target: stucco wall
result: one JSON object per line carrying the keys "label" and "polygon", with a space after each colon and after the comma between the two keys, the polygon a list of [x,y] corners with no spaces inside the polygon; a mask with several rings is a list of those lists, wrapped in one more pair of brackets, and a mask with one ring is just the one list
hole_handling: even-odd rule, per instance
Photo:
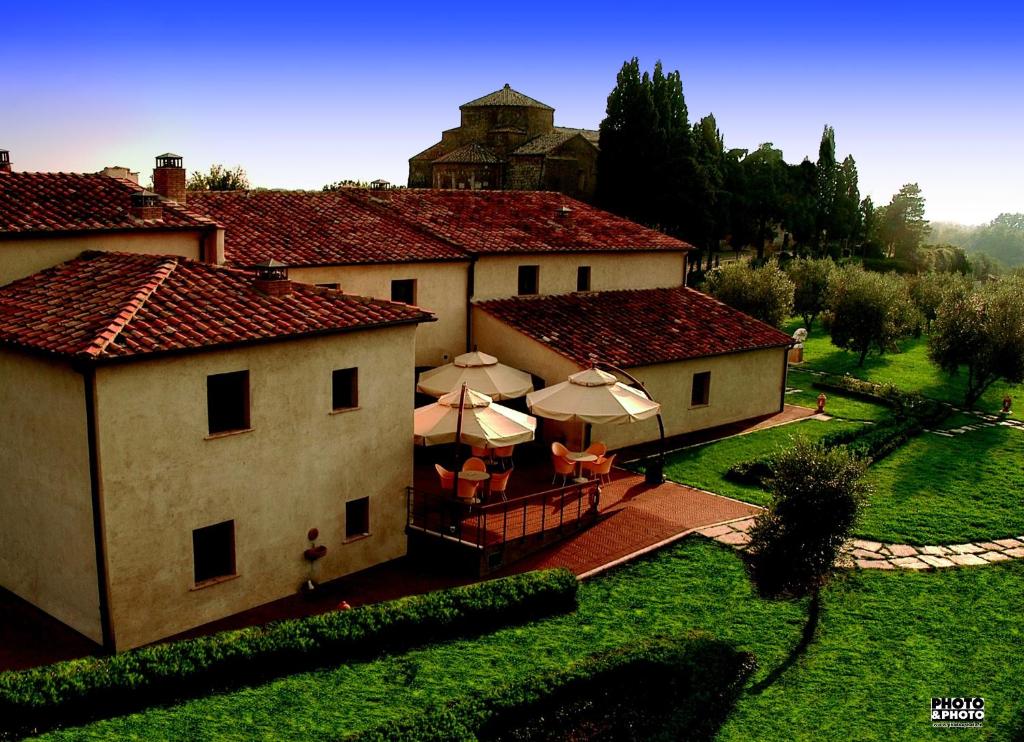
{"label": "stucco wall", "polygon": [[682,285],[684,272],[685,252],[648,252],[629,253],[575,253],[508,255],[483,255],[478,260],[475,271],[474,300],[504,298],[516,295],[518,290],[518,268],[522,265],[539,265],[539,294],[561,294],[577,291],[577,267],[591,266],[591,291],[672,287]]}
{"label": "stucco wall", "polygon": [[465,351],[466,298],[467,264],[460,262],[447,263],[417,263],[293,268],[289,270],[289,277],[294,280],[314,284],[339,283],[343,292],[385,299],[391,299],[391,280],[416,279],[416,300],[419,306],[436,314],[438,321],[419,325],[416,331],[416,366],[438,366]]}
{"label": "stucco wall", "polygon": [[95,641],[101,642],[98,589],[95,556],[83,377],[62,364],[9,351],[0,351],[0,544],[0,584]]}
{"label": "stucco wall", "polygon": [[[715,356],[699,359],[626,369],[642,381],[655,399],[660,402],[667,437],[774,413],[780,410],[785,378],[785,347]],[[480,349],[497,356],[504,362],[543,378],[547,386],[563,381],[579,368],[575,363],[478,309],[473,309],[474,336]],[[633,424],[593,426],[591,440],[600,440],[615,448],[658,439],[657,421],[653,419]],[[582,425],[543,421],[544,438],[562,440],[572,447],[580,448]],[[709,404],[696,407],[690,406],[693,375],[705,371],[711,372]]]}
{"label": "stucco wall", "polygon": [[10,239],[0,240],[0,286],[52,266],[78,257],[83,251],[92,250],[178,255],[201,260],[202,233],[198,230],[189,232],[140,232],[87,235],[72,235],[30,239]]}
{"label": "stucco wall", "polygon": [[[118,649],[133,647],[295,593],[310,571],[302,557],[308,528],[318,527],[328,555],[317,564],[317,579],[328,580],[402,555],[405,551],[405,487],[411,482],[412,450],[413,327],[399,327],[118,365],[98,371],[98,409],[113,618]],[[206,380],[209,374],[249,370],[251,431],[208,438]],[[192,530],[234,519],[237,577],[194,590]],[[331,370],[355,366],[359,369],[359,409],[331,413]],[[345,502],[370,496],[370,536],[345,543]]]}

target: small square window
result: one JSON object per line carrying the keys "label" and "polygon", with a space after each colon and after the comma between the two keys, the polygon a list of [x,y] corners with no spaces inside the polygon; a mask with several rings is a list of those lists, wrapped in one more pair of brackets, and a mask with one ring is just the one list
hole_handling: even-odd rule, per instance
{"label": "small square window", "polygon": [[239,371],[207,376],[208,428],[210,435],[220,433],[248,429],[250,425],[249,408],[249,371]]}
{"label": "small square window", "polygon": [[345,526],[346,540],[360,536],[369,534],[369,497],[365,497],[346,502],[346,522]]}
{"label": "small square window", "polygon": [[518,267],[518,295],[533,295],[538,293],[539,289],[539,266],[535,265],[524,265]]}
{"label": "small square window", "polygon": [[391,301],[400,302],[412,305],[416,303],[415,299],[416,293],[416,279],[401,279],[391,281]]}
{"label": "small square window", "polygon": [[358,406],[358,368],[335,369],[332,373],[332,410],[352,409]]}
{"label": "small square window", "polygon": [[194,569],[194,580],[197,584],[216,578],[234,575],[236,570],[235,559],[234,520],[230,520],[192,531]]}
{"label": "small square window", "polygon": [[591,291],[591,270],[590,266],[579,266],[577,270],[577,291],[582,292]]}
{"label": "small square window", "polygon": [[340,283],[319,283],[315,285],[318,287],[325,288],[340,291],[341,287]]}
{"label": "small square window", "polygon": [[710,381],[710,372],[700,372],[693,375],[691,395],[691,406],[698,406],[709,404]]}

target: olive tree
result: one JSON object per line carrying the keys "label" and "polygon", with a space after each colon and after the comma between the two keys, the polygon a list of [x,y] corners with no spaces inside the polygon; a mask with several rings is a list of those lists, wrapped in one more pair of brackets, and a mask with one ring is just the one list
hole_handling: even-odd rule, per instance
{"label": "olive tree", "polygon": [[212,164],[208,172],[195,171],[191,174],[187,183],[188,190],[207,191],[220,191],[247,190],[250,186],[245,170],[239,165],[229,169],[220,164]]}
{"label": "olive tree", "polygon": [[793,308],[794,286],[774,260],[753,269],[748,262],[736,260],[722,265],[709,273],[706,285],[708,292],[724,303],[768,324],[778,327],[790,316]]}
{"label": "olive tree", "polygon": [[772,473],[768,483],[772,498],[768,509],[758,517],[750,533],[751,540],[747,553],[748,572],[759,593],[767,597],[799,597],[817,593],[831,573],[842,546],[849,537],[870,491],[863,478],[867,462],[854,456],[843,445],[827,449],[821,445],[798,440],[794,445],[776,454],[769,463]]}
{"label": "olive tree", "polygon": [[945,293],[936,313],[929,339],[929,358],[947,373],[958,374],[962,368],[967,372],[965,404],[971,408],[991,384],[1000,378],[1012,383],[1024,382],[1024,278],[1010,277],[972,287],[966,284],[958,285]]}
{"label": "olive tree", "polygon": [[794,285],[794,311],[802,317],[807,331],[811,330],[814,320],[827,306],[829,276],[836,265],[830,258],[822,259],[798,259],[790,261],[786,267],[786,274]]}
{"label": "olive tree", "polygon": [[834,271],[830,280],[828,308],[831,314],[830,331],[832,344],[859,354],[858,366],[862,366],[869,351],[873,349],[881,354],[894,348],[897,340],[910,336],[920,325],[920,316],[910,297],[905,280],[898,275],[869,272],[856,265],[850,265]]}

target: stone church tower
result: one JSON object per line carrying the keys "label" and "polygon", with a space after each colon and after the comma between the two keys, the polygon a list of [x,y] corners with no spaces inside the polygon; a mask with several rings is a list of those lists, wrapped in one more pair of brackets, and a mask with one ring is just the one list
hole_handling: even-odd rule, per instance
{"label": "stone church tower", "polygon": [[511,89],[507,83],[502,89],[460,106],[461,122],[459,127],[443,131],[441,141],[410,158],[409,188],[536,190],[558,191],[583,200],[591,200],[595,190],[598,132],[594,130],[576,129],[554,126],[554,108]]}

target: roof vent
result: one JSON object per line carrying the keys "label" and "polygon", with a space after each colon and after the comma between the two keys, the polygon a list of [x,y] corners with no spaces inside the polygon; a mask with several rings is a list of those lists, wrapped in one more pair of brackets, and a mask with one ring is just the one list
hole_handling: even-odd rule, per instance
{"label": "roof vent", "polygon": [[159,195],[147,190],[141,190],[131,194],[131,213],[135,218],[148,221],[151,220],[163,220],[163,208]]}
{"label": "roof vent", "polygon": [[183,158],[179,155],[171,153],[165,153],[156,157],[156,166],[153,172],[153,179],[154,189],[157,193],[166,198],[181,204],[186,203],[186,175],[183,165]]}
{"label": "roof vent", "polygon": [[256,270],[254,287],[261,292],[269,296],[282,296],[290,294],[292,290],[291,283],[288,278],[287,266],[273,259],[269,259],[252,267]]}
{"label": "roof vent", "polygon": [[182,168],[183,159],[182,156],[171,153],[165,153],[156,157],[156,167],[161,168]]}
{"label": "roof vent", "polygon": [[11,172],[11,167],[9,155],[9,150],[0,149],[0,172]]}
{"label": "roof vent", "polygon": [[567,225],[571,222],[572,213],[572,209],[563,204],[555,212],[557,219]]}

